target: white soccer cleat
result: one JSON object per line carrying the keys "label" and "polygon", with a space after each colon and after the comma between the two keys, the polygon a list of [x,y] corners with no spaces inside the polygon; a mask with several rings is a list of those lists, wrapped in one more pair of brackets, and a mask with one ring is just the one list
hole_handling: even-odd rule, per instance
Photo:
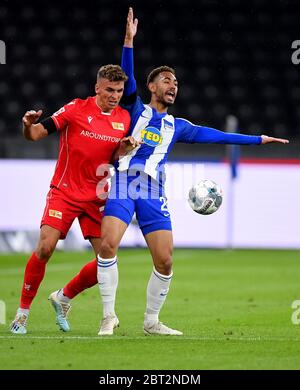
{"label": "white soccer cleat", "polygon": [[15,334],[26,334],[27,332],[26,325],[28,317],[28,315],[20,313],[17,313],[15,318],[10,327],[10,331]]}
{"label": "white soccer cleat", "polygon": [[102,321],[101,322],[100,331],[99,329],[98,335],[102,336],[109,335],[113,335],[114,329],[118,327],[119,325],[119,321],[117,317],[112,315],[111,315],[104,317]]}
{"label": "white soccer cleat", "polygon": [[56,315],[56,324],[59,325],[60,330],[66,332],[70,331],[70,326],[67,319],[67,316],[71,308],[71,306],[69,303],[63,302],[59,300],[57,294],[59,290],[50,294],[49,299],[55,311]]}
{"label": "white soccer cleat", "polygon": [[159,335],[167,335],[180,336],[184,334],[182,332],[168,327],[159,321],[157,322],[146,322],[148,321],[144,322],[144,332],[146,335],[150,335],[154,334]]}

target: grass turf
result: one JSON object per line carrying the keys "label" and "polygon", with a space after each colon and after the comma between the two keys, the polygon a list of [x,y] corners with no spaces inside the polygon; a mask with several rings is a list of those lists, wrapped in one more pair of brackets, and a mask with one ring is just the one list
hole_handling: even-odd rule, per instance
{"label": "grass turf", "polygon": [[70,318],[72,332],[64,334],[57,330],[54,319],[54,313],[47,299],[49,293],[63,286],[91,257],[91,253],[55,253],[48,266],[45,279],[32,306],[27,336],[9,334],[8,327],[18,305],[20,287],[27,255],[0,255],[0,300],[5,302],[7,310],[7,325],[0,325],[0,369],[148,369],[300,369],[300,325],[293,325],[291,321],[292,310],[291,305],[294,300],[300,299],[300,274],[299,251],[251,251],[175,250],[174,261],[174,278],[166,304],[161,313],[161,320],[168,325],[184,332],[184,337],[143,336],[142,323],[145,306],[146,287],[152,267],[149,253],[145,250],[123,250],[119,254],[119,271],[120,277],[117,301],[117,311],[120,321],[120,326],[113,337],[100,338],[97,334],[102,311],[97,287],[88,290],[74,300]]}

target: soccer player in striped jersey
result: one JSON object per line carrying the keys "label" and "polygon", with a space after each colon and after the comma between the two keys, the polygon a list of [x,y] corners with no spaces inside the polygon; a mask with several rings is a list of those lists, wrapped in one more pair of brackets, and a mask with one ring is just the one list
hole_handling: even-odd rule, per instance
{"label": "soccer player in striped jersey", "polygon": [[174,69],[164,66],[154,69],[147,78],[147,85],[151,95],[151,102],[145,105],[137,95],[136,86],[133,70],[133,39],[137,30],[137,19],[133,19],[133,11],[130,7],[127,20],[126,32],[122,56],[122,66],[128,77],[125,87],[123,101],[131,116],[130,134],[141,144],[125,156],[119,159],[116,174],[113,178],[109,198],[105,207],[102,225],[102,240],[98,257],[98,281],[103,304],[103,318],[98,335],[112,335],[119,322],[115,310],[115,300],[118,281],[117,266],[117,253],[120,242],[135,212],[136,217],[152,256],[154,267],[147,286],[147,302],[143,328],[146,335],[155,334],[180,336],[182,332],[168,327],[159,321],[159,313],[166,299],[173,274],[172,269],[172,259],[173,245],[171,221],[164,190],[164,184],[165,178],[164,167],[171,149],[176,142],[193,143],[241,144],[256,145],[265,144],[273,142],[287,143],[287,140],[264,136],[254,136],[226,133],[212,128],[195,125],[183,118],[176,118],[168,113],[168,108],[174,104],[178,90],[178,83]]}
{"label": "soccer player in striped jersey", "polygon": [[[144,104],[136,93],[136,84],[133,72],[133,41],[137,28],[137,21],[133,17],[133,11],[130,7],[127,21],[127,25],[122,58],[122,66],[128,77],[125,88],[126,107],[129,111],[131,116],[130,134],[138,141],[142,141],[142,144],[119,160],[119,165],[113,181],[110,195],[105,207],[102,229],[102,239],[98,261],[98,280],[104,308],[106,304],[112,310],[104,312],[103,326],[99,333],[112,333],[114,325],[118,322],[113,310],[113,306],[116,287],[115,271],[118,247],[135,211],[138,222],[151,253],[154,265],[147,288],[147,303],[144,321],[144,333],[151,334],[182,335],[182,333],[163,324],[159,321],[159,314],[167,295],[173,274],[172,269],[172,258],[173,246],[171,222],[163,187],[164,183],[164,167],[171,149],[176,142],[193,143],[252,144],[257,145],[272,142],[280,142],[285,143],[289,141],[265,136],[253,136],[225,133],[211,128],[195,125],[184,119],[174,117],[168,113],[168,108],[174,104],[178,90],[178,84],[174,70],[166,65],[153,70],[148,76],[147,85],[151,95],[150,104]],[[137,177],[139,177],[139,192],[135,191]]]}

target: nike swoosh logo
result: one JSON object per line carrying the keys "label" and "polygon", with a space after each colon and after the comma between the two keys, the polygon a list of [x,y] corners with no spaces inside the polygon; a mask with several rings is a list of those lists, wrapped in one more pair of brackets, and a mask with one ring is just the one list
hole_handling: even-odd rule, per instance
{"label": "nike swoosh logo", "polygon": [[143,112],[140,116],[144,118],[149,119],[149,117],[144,115],[143,116]]}

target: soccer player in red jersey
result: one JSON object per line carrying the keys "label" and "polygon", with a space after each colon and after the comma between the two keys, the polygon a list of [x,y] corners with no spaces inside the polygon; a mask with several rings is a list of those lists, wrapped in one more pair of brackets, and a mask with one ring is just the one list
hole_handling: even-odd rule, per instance
{"label": "soccer player in red jersey", "polygon": [[[103,168],[112,161],[113,157],[125,153],[135,146],[132,137],[125,137],[130,125],[130,117],[127,111],[119,106],[127,77],[119,65],[105,65],[98,70],[95,88],[96,95],[83,100],[76,98],[49,117],[36,124],[43,112],[27,111],[23,118],[23,133],[25,138],[32,141],[37,141],[55,132],[60,132],[60,148],[54,175],[52,179],[43,216],[41,222],[40,236],[36,249],[29,258],[26,266],[19,308],[15,318],[11,325],[11,333],[25,334],[27,321],[31,304],[43,279],[47,263],[56,247],[58,240],[65,238],[75,218],[78,218],[84,239],[88,238],[97,256],[101,240],[101,221],[105,200],[105,188],[100,188],[98,184],[107,174]],[[96,261],[91,261],[81,271],[79,280],[76,276],[67,286],[64,292],[68,296],[59,291],[52,293],[49,298],[56,312],[58,324],[62,330],[69,331],[69,326],[66,318],[70,307],[67,300],[77,294],[76,288],[81,290],[97,284],[97,270]]]}

